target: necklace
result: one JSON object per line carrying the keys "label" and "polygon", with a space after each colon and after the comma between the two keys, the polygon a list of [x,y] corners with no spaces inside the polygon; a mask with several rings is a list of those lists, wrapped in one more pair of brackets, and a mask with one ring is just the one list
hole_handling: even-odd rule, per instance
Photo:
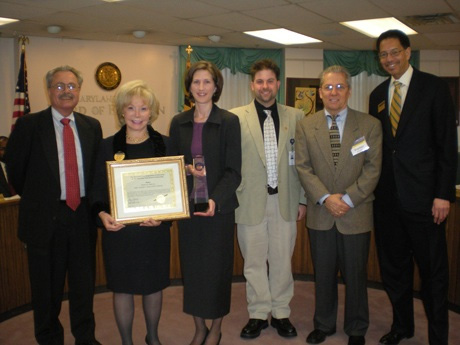
{"label": "necklace", "polygon": [[144,141],[149,137],[148,134],[144,134],[142,137],[138,138],[129,136],[130,135],[126,135],[126,141],[130,143],[134,143],[134,144],[143,142]]}

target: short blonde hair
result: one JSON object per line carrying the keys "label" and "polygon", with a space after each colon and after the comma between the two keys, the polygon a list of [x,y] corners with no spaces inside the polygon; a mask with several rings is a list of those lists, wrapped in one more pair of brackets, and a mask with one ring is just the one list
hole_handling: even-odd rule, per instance
{"label": "short blonde hair", "polygon": [[159,103],[152,90],[144,81],[140,80],[133,80],[122,85],[117,92],[114,99],[114,103],[117,115],[119,122],[122,126],[125,125],[125,121],[123,111],[125,107],[129,104],[134,96],[140,96],[146,103],[150,111],[149,125],[153,122],[158,118],[159,114]]}

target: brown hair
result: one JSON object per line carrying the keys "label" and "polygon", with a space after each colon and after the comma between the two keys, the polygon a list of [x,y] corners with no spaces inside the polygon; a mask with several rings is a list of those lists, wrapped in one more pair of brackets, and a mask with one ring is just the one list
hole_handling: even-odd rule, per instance
{"label": "brown hair", "polygon": [[193,96],[190,92],[191,83],[192,83],[195,72],[199,70],[204,70],[208,71],[211,75],[215,85],[216,89],[213,95],[212,100],[214,103],[218,101],[221,95],[223,88],[224,80],[223,82],[223,77],[220,71],[216,65],[211,62],[207,61],[198,61],[192,65],[186,73],[185,78],[185,88],[188,93],[191,100],[194,101]]}

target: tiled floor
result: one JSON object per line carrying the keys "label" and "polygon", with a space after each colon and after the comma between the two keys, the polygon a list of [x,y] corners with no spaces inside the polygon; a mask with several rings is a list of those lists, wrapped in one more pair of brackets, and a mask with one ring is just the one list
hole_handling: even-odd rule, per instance
{"label": "tiled floor", "polygon": [[[242,344],[247,345],[289,345],[306,344],[305,340],[313,325],[312,321],[314,309],[314,282],[295,281],[295,295],[291,304],[292,311],[290,319],[297,329],[299,335],[295,338],[287,339],[279,337],[274,329],[270,327],[263,331],[260,337],[252,340],[242,340],[239,336],[241,329],[247,321],[248,316],[246,308],[245,283],[234,283],[232,293],[232,306],[230,314],[224,319],[222,345]],[[160,323],[160,337],[163,345],[184,345],[189,343],[193,334],[193,322],[191,317],[182,312],[182,286],[171,286],[164,291],[163,313]],[[366,338],[366,344],[378,344],[378,339],[389,330],[391,319],[391,308],[385,293],[376,289],[369,289],[370,325]],[[104,345],[121,345],[113,315],[111,293],[102,293],[95,296],[96,334],[98,340]],[[0,345],[34,345],[32,313],[28,312],[0,323]],[[400,345],[427,345],[427,324],[421,301],[415,298],[416,329],[415,336],[409,340],[402,341]],[[327,338],[323,345],[346,344],[348,339],[343,330],[343,286],[339,289],[340,295],[340,301],[336,335]],[[133,335],[135,345],[144,344],[145,330],[140,298],[136,296],[136,311]],[[449,344],[454,345],[460,344],[460,314],[450,312],[450,331]],[[64,301],[61,316],[61,320],[65,329],[65,345],[74,345],[74,340],[69,330],[68,311],[68,303]]]}

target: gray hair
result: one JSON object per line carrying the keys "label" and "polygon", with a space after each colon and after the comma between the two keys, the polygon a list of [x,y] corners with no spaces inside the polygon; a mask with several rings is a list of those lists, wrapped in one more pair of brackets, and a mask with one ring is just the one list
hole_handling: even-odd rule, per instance
{"label": "gray hair", "polygon": [[331,73],[341,73],[345,76],[347,85],[350,89],[351,87],[351,76],[348,70],[343,66],[338,65],[334,65],[327,68],[321,72],[320,77],[320,87],[322,87],[324,80],[325,75]]}
{"label": "gray hair", "polygon": [[76,77],[78,81],[80,88],[83,82],[83,78],[81,72],[80,72],[74,68],[68,65],[63,65],[65,66],[60,66],[53,69],[47,72],[46,77],[46,84],[48,89],[50,89],[52,85],[51,84],[53,80],[54,75],[59,72],[65,71],[69,71],[73,73]]}

